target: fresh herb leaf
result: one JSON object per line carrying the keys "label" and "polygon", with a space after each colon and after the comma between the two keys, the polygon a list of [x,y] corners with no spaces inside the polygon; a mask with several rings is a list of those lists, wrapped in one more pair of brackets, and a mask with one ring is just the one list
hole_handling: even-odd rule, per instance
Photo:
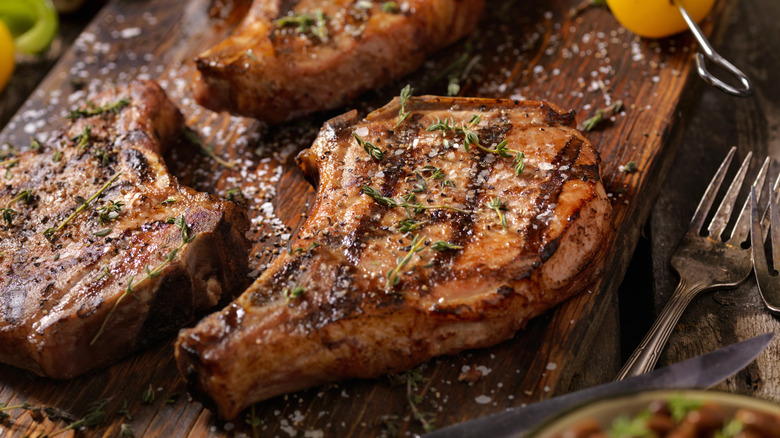
{"label": "fresh herb leaf", "polygon": [[372,143],[364,140],[357,134],[353,132],[353,136],[359,145],[375,160],[380,161],[384,159],[384,152]]}
{"label": "fresh herb leaf", "polygon": [[11,206],[17,202],[22,201],[27,204],[30,204],[33,200],[33,195],[30,189],[26,189],[21,191],[6,204],[5,208],[0,209],[2,212],[2,218],[6,223],[8,227],[12,226],[13,216],[17,213]]}
{"label": "fresh herb leaf", "polygon": [[198,146],[203,154],[212,159],[220,165],[231,169],[235,167],[235,163],[226,160],[218,156],[215,152],[213,146],[205,144],[195,131],[191,129],[186,129],[184,133],[185,137],[187,141]]}
{"label": "fresh herb leaf", "polygon": [[124,108],[130,104],[130,100],[126,98],[122,98],[112,103],[102,106],[96,106],[92,101],[87,101],[87,108],[81,108],[70,111],[67,118],[76,119],[84,117],[88,117],[110,113],[119,113]]}
{"label": "fresh herb leaf", "polygon": [[434,250],[442,252],[445,251],[463,249],[463,246],[456,245],[445,241],[440,240],[433,243],[431,247]]}
{"label": "fresh herb leaf", "polygon": [[289,301],[301,297],[305,291],[305,287],[297,283],[292,287],[288,287],[283,290],[283,296]]}
{"label": "fresh herb leaf", "polygon": [[98,219],[100,225],[102,226],[109,222],[114,220],[118,217],[121,212],[124,203],[121,201],[113,202],[115,201],[109,201],[106,205],[100,207],[96,210],[99,214]]}
{"label": "fresh herb leaf", "polygon": [[637,163],[634,161],[630,161],[623,165],[619,166],[618,170],[625,173],[632,173],[637,171],[638,169]]}
{"label": "fresh herb leaf", "polygon": [[110,186],[111,186],[122,173],[120,172],[116,174],[107,182],[94,194],[89,199],[82,202],[73,213],[56,227],[46,229],[43,234],[49,239],[53,239],[54,235],[61,230],[77,215],[83,211],[101,194]]}
{"label": "fresh herb leaf", "polygon": [[112,229],[110,228],[107,228],[100,230],[93,233],[93,235],[100,237],[102,237],[106,236],[112,232]]}
{"label": "fresh herb leaf", "polygon": [[120,425],[120,437],[125,438],[134,438],[135,434],[134,430],[130,424],[124,423]]}
{"label": "fresh herb leaf", "polygon": [[583,122],[583,128],[588,132],[592,130],[602,122],[607,119],[618,113],[623,109],[623,102],[619,100],[604,108],[597,110],[595,114],[591,117],[587,119]]}
{"label": "fresh herb leaf", "polygon": [[259,428],[261,425],[261,420],[256,414],[255,409],[255,405],[252,405],[250,411],[247,415],[245,419],[245,423],[251,427],[252,431],[253,438],[259,438]]}
{"label": "fresh herb leaf", "polygon": [[414,254],[415,254],[423,249],[423,239],[419,239],[419,235],[414,235],[410,249],[406,255],[398,261],[397,266],[387,273],[387,280],[385,286],[385,290],[388,290],[400,282],[400,274],[403,269],[411,260]]}
{"label": "fresh herb leaf", "polygon": [[680,422],[686,417],[689,412],[701,408],[702,402],[697,400],[693,400],[684,396],[683,394],[672,396],[668,401],[668,404],[672,417],[675,422]]}
{"label": "fresh herb leaf", "polygon": [[161,202],[161,205],[167,205],[175,203],[178,200],[171,198],[169,198]]}
{"label": "fresh herb leaf", "polygon": [[88,145],[91,138],[91,128],[89,125],[85,125],[82,131],[78,136],[73,139],[74,142],[77,142],[76,146],[79,153],[83,152]]}
{"label": "fresh herb leaf", "polygon": [[499,218],[500,222],[502,226],[506,231],[507,228],[507,224],[505,216],[502,212],[508,210],[506,206],[503,203],[500,197],[496,198],[491,198],[490,202],[487,205],[488,207],[496,212]]}
{"label": "fresh herb leaf", "polygon": [[398,2],[392,1],[386,1],[388,2],[383,2],[381,6],[381,10],[386,13],[396,13],[400,12],[400,8],[397,3]]}
{"label": "fresh herb leaf", "polygon": [[317,9],[313,14],[305,13],[294,15],[289,15],[278,19],[274,21],[275,26],[279,28],[292,27],[296,27],[297,31],[302,34],[309,33],[323,41],[328,38],[327,25],[327,19],[322,10]]}
{"label": "fresh herb leaf", "polygon": [[145,405],[149,405],[153,403],[155,401],[156,395],[155,391],[151,383],[149,383],[147,387],[143,393],[140,398],[141,402]]}
{"label": "fresh herb leaf", "polygon": [[407,106],[409,98],[411,98],[413,91],[412,87],[408,84],[403,87],[400,93],[399,100],[400,98],[400,108],[398,116],[398,120],[394,128],[394,129],[398,127],[401,123],[409,117],[411,113],[407,111]]}

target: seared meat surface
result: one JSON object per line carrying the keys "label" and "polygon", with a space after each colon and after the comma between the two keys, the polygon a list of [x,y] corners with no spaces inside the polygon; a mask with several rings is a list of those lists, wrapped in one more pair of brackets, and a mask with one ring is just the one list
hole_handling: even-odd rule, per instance
{"label": "seared meat surface", "polygon": [[574,128],[574,117],[547,103],[483,99],[424,97],[410,99],[403,107],[399,99],[359,120],[354,111],[326,122],[313,146],[298,157],[304,172],[318,184],[315,204],[288,252],[281,254],[253,285],[232,304],[180,333],[176,348],[178,364],[193,390],[214,401],[222,418],[233,418],[248,405],[277,395],[345,378],[368,378],[404,370],[433,357],[491,345],[512,337],[527,321],[587,287],[601,271],[611,227],[611,207],[599,177],[599,159],[593,145]]}
{"label": "seared meat surface", "polygon": [[199,73],[193,87],[193,95],[201,105],[216,111],[224,110],[277,124],[320,110],[336,108],[353,99],[363,92],[384,85],[417,69],[429,54],[456,41],[474,29],[484,6],[484,0],[414,0],[399,2],[393,7],[390,2],[357,0],[255,0],[243,22],[229,38],[198,56],[196,62]]}
{"label": "seared meat surface", "polygon": [[52,378],[69,378],[112,361],[179,328],[201,311],[217,304],[223,298],[232,298],[244,286],[248,251],[244,233],[248,225],[243,213],[232,204],[179,185],[162,161],[161,154],[183,130],[183,117],[158,85],[152,82],[135,82],[128,86],[108,90],[71,113],[67,128],[54,141],[3,161],[7,173],[0,190],[0,206],[4,209],[0,226],[0,361]]}

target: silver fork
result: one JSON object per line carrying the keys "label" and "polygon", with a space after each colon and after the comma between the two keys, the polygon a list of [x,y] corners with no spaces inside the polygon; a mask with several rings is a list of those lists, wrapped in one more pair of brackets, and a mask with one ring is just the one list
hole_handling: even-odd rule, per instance
{"label": "silver fork", "polygon": [[[616,380],[645,373],[654,367],[672,331],[686,307],[698,293],[723,288],[734,287],[746,279],[752,270],[750,250],[744,247],[750,227],[749,199],[745,202],[729,238],[724,241],[722,235],[728,223],[751,161],[752,152],[746,156],[711,221],[706,236],[702,236],[701,231],[708,213],[728,170],[737,148],[732,147],[707,188],[693,216],[688,229],[671,259],[671,264],[681,277],[678,286],[645,337],[619,373]],[[768,159],[757,175],[754,185],[763,186],[768,167]]]}
{"label": "silver fork", "polygon": [[[757,190],[760,196],[760,187],[753,187],[750,194],[751,210],[751,245],[753,257],[753,265],[760,294],[765,305],[770,312],[780,315],[780,281],[777,272],[780,267],[780,220],[776,206],[779,194],[780,176],[779,175],[770,194],[769,204],[762,223],[758,207]],[[770,240],[770,249],[772,256],[772,264],[768,263],[766,256],[764,243],[765,239],[762,230],[768,228],[766,239]],[[769,224],[764,223],[768,218]]]}

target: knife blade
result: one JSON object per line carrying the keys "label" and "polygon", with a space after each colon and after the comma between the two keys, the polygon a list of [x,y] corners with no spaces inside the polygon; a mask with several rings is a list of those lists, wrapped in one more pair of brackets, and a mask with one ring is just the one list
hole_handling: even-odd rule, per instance
{"label": "knife blade", "polygon": [[721,382],[744,368],[764,350],[775,333],[767,333],[745,341],[739,342],[651,372],[619,381],[604,384],[559,396],[543,401],[505,411],[462,423],[448,426],[425,435],[423,438],[483,438],[487,436],[492,438],[517,437],[547,417],[565,408],[595,399],[610,395],[657,389],[707,388]]}

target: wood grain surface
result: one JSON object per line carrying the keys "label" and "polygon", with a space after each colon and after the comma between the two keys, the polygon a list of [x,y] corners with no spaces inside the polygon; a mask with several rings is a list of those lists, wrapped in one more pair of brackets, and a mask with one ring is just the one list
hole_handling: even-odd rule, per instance
{"label": "wood grain surface", "polygon": [[[18,369],[0,365],[0,401],[10,406],[24,402],[57,407],[80,418],[95,401],[105,401],[106,422],[86,432],[91,436],[119,436],[122,425],[129,425],[137,436],[383,436],[422,432],[422,425],[413,415],[412,402],[438,428],[612,379],[620,364],[617,290],[661,182],[672,161],[667,149],[701,84],[691,71],[692,39],[685,35],[659,41],[640,40],[620,27],[605,8],[590,8],[573,19],[568,12],[579,0],[492,1],[475,35],[437,53],[417,72],[382,89],[367,92],[352,105],[363,114],[385,103],[409,82],[418,94],[441,94],[447,91],[447,68],[462,57],[473,62],[460,80],[460,95],[548,100],[578,113],[579,123],[608,104],[622,99],[625,110],[587,135],[601,152],[604,183],[613,200],[615,233],[603,278],[579,295],[531,322],[513,339],[495,347],[432,360],[416,369],[423,379],[415,388],[391,378],[345,382],[292,394],[257,404],[245,416],[257,420],[254,428],[241,419],[225,424],[187,394],[173,362],[171,341],[120,360],[115,365],[63,383],[34,377]],[[219,163],[196,149],[175,149],[165,156],[170,169],[183,183],[221,196],[238,187],[248,199],[253,249],[250,261],[253,278],[281,250],[302,219],[314,194],[291,159],[312,141],[323,121],[348,108],[273,127],[251,120],[211,113],[194,104],[187,89],[193,73],[192,56],[227,35],[249,4],[242,0],[195,0],[175,3],[161,0],[109,1],[0,134],[4,150],[25,149],[32,137],[45,141],[77,102],[106,86],[139,77],[157,79],[184,113],[188,123],[229,166]],[[2,436],[36,436],[55,431],[68,423],[36,418],[19,409],[0,425]],[[716,29],[736,0],[721,0],[704,24],[705,31]],[[483,371],[483,377],[472,383],[457,380],[464,369],[474,366]],[[632,160],[639,168],[631,174],[620,169]]]}
{"label": "wood grain surface", "polygon": [[[738,99],[707,88],[689,111],[689,120],[680,136],[670,144],[670,150],[677,151],[669,175],[652,210],[642,247],[646,245],[647,276],[637,275],[632,284],[644,283],[654,286],[644,301],[656,315],[668,300],[678,280],[678,276],[669,265],[671,255],[686,229],[700,197],[730,146],[738,146],[735,161],[741,162],[750,151],[754,154],[748,178],[753,178],[766,156],[772,159],[769,175],[773,182],[778,174],[780,155],[780,84],[779,80],[780,64],[777,48],[780,43],[780,33],[774,30],[774,18],[780,14],[780,3],[772,0],[741,1],[728,11],[727,25],[719,28],[720,53],[744,70],[754,83],[756,94],[746,99]],[[780,331],[780,318],[768,312],[761,301],[754,278],[750,276],[740,287],[700,295],[694,299],[672,334],[668,347],[659,360],[659,366],[676,362],[728,344],[764,333]],[[780,403],[780,340],[776,337],[764,353],[743,371],[719,385],[715,389],[748,394]],[[748,195],[744,191],[737,200],[739,206]],[[737,171],[734,163],[728,178]]]}

